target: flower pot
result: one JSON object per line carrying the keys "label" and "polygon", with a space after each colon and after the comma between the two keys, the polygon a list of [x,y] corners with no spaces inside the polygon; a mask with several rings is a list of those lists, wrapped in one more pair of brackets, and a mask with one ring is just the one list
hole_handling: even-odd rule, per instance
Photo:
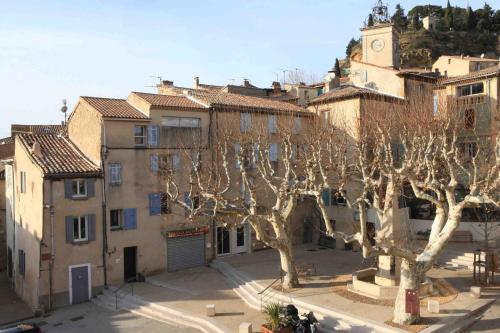
{"label": "flower pot", "polygon": [[261,328],[261,333],[292,333],[292,329],[288,327],[284,328],[281,328],[276,330],[272,330],[268,328],[264,325],[262,325]]}

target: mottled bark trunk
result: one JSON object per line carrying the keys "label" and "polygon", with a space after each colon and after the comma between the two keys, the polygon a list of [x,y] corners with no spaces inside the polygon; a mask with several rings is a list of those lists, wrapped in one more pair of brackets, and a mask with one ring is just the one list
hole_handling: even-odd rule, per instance
{"label": "mottled bark trunk", "polygon": [[420,317],[406,312],[406,289],[419,289],[422,275],[421,272],[419,272],[417,264],[409,261],[405,259],[402,259],[401,268],[401,272],[399,289],[395,303],[394,312],[394,317],[393,321],[398,324],[407,325],[415,323]]}
{"label": "mottled bark trunk", "polygon": [[289,241],[286,247],[279,248],[278,250],[280,255],[281,267],[282,273],[284,274],[283,279],[283,283],[282,285],[284,289],[289,289],[297,287],[299,285],[298,276],[293,258],[293,252],[292,248],[291,241]]}

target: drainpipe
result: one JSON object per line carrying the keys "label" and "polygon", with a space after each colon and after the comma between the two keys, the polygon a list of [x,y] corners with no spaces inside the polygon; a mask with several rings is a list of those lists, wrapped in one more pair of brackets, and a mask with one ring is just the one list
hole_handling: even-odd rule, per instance
{"label": "drainpipe", "polygon": [[107,275],[106,254],[108,253],[107,230],[107,204],[106,189],[105,166],[105,161],[107,153],[105,138],[105,132],[104,123],[102,120],[101,124],[102,128],[102,139],[104,142],[101,146],[101,164],[100,162],[102,173],[101,183],[102,199],[102,235],[103,239],[102,250],[103,273],[104,283],[104,287],[107,287]]}
{"label": "drainpipe", "polygon": [[49,302],[48,300],[49,306],[49,310],[52,310],[52,306],[53,284],[53,268],[55,256],[54,228],[54,217],[55,213],[53,203],[53,180],[50,180],[49,195],[49,205],[48,205],[50,217],[50,228],[51,250],[51,255],[49,263]]}

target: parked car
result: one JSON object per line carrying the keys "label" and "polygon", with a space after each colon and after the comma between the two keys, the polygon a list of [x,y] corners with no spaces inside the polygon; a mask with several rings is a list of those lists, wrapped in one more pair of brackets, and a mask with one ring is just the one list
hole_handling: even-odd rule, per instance
{"label": "parked car", "polygon": [[18,324],[14,326],[7,328],[0,329],[0,333],[44,333],[42,329],[35,324],[25,323],[21,324]]}

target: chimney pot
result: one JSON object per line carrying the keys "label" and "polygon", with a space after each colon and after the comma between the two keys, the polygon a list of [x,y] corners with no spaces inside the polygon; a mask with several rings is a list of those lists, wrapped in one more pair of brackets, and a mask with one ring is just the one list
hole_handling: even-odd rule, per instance
{"label": "chimney pot", "polygon": [[276,94],[282,93],[281,92],[281,86],[280,82],[276,81],[275,80],[272,84],[273,89],[273,93]]}
{"label": "chimney pot", "polygon": [[33,144],[32,149],[31,149],[33,154],[38,157],[42,157],[42,153],[40,144],[36,141]]}
{"label": "chimney pot", "polygon": [[173,86],[174,82],[169,80],[162,80],[162,85],[165,86]]}

